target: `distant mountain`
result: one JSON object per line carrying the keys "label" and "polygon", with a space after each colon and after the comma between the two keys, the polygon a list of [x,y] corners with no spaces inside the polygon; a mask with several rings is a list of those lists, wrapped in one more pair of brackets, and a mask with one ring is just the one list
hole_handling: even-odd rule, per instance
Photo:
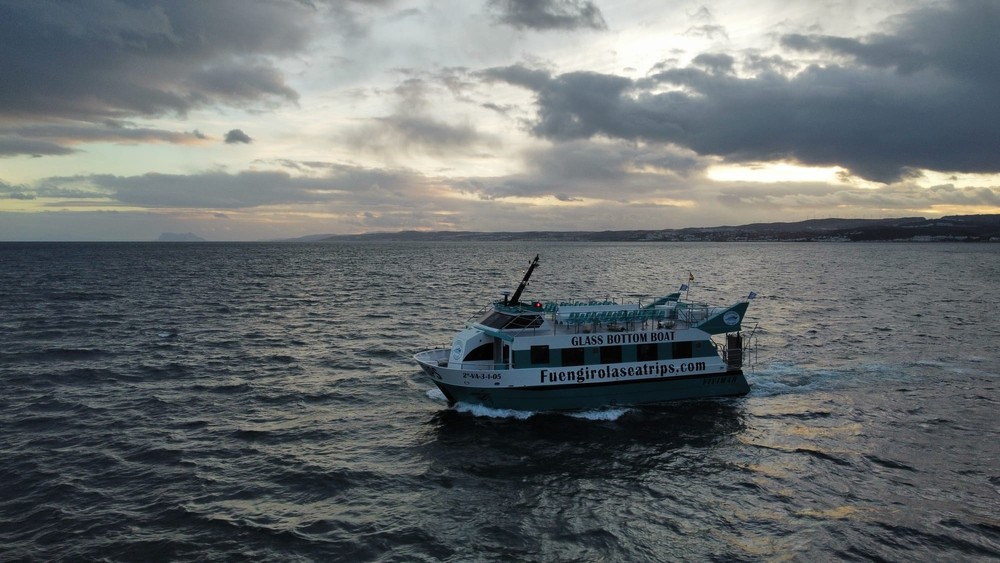
{"label": "distant mountain", "polygon": [[171,233],[167,232],[160,235],[160,237],[156,240],[159,242],[204,242],[204,239],[192,233]]}
{"label": "distant mountain", "polygon": [[922,242],[945,241],[1000,242],[1000,214],[952,216],[932,219],[913,217],[881,219],[848,219],[832,218],[783,223],[759,223],[746,225],[656,230],[602,231],[539,231],[517,232],[423,231],[382,232],[353,235],[313,235],[292,240],[302,242],[341,241],[513,241],[527,240],[608,242],[677,241],[841,241],[893,241]]}

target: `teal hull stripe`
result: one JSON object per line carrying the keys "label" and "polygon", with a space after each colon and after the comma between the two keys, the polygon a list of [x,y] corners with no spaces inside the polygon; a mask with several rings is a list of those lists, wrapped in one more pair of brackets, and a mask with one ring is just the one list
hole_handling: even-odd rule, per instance
{"label": "teal hull stripe", "polygon": [[751,389],[741,371],[732,371],[727,373],[622,382],[531,387],[509,387],[477,388],[447,385],[439,381],[435,382],[451,403],[458,402],[477,404],[492,408],[532,411],[585,410],[599,408],[633,406],[688,399],[746,395]]}

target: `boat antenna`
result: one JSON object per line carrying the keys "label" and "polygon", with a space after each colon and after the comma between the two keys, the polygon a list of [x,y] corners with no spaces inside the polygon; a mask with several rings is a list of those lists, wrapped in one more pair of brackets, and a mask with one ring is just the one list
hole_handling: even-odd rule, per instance
{"label": "boat antenna", "polygon": [[519,304],[519,299],[522,293],[528,284],[528,281],[533,271],[537,267],[539,260],[539,255],[536,254],[536,256],[530,264],[522,280],[507,304],[511,306],[515,306]]}

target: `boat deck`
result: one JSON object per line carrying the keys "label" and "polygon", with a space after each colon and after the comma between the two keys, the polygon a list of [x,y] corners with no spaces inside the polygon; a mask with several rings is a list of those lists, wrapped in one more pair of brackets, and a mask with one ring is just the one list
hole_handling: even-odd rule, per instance
{"label": "boat deck", "polygon": [[[519,307],[511,308],[498,303],[486,307],[470,320],[469,325],[506,339],[522,336],[559,335],[616,332],[640,332],[659,329],[676,330],[692,327],[706,319],[717,309],[701,303],[676,302],[648,307],[643,307],[638,304],[627,304],[608,302],[593,302],[589,303],[547,304],[539,308]],[[493,310],[510,314],[523,321],[524,317],[541,317],[544,321],[536,326],[526,327],[513,324],[498,327],[481,324],[486,315]]]}

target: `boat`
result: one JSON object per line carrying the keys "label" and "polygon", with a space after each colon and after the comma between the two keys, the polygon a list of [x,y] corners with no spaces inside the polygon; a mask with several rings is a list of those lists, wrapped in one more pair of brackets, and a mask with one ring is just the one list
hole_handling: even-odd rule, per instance
{"label": "boat", "polygon": [[743,372],[744,359],[748,359],[753,332],[744,336],[742,327],[753,292],[731,306],[717,307],[681,299],[689,284],[682,284],[680,290],[645,303],[603,300],[547,302],[521,299],[540,258],[535,255],[513,295],[504,291],[503,298],[487,305],[466,323],[466,327],[455,335],[449,347],[422,351],[412,356],[452,406],[458,402],[500,409],[531,411],[585,410],[651,404],[683,399],[746,395],[751,388]]}

